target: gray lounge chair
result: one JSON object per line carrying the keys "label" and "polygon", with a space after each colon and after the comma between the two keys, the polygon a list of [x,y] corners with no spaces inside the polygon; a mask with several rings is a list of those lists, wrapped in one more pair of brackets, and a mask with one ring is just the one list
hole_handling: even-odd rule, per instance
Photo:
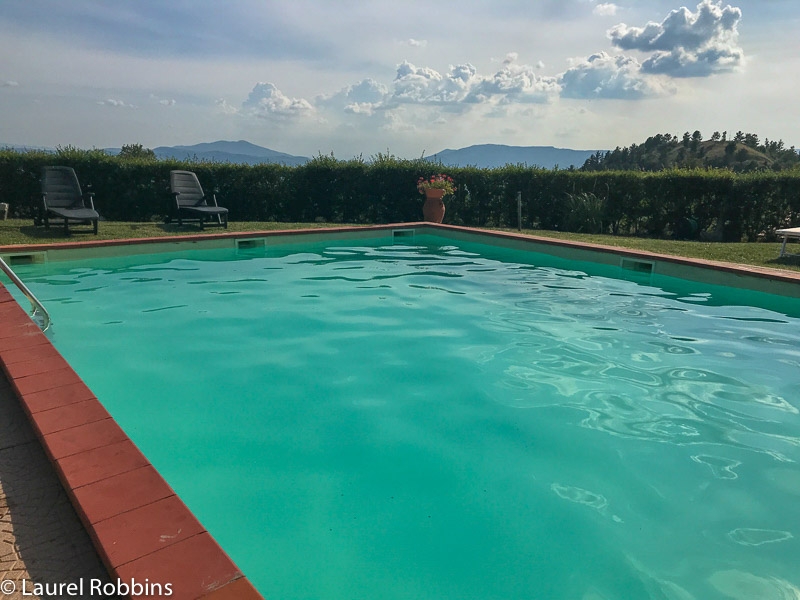
{"label": "gray lounge chair", "polygon": [[194,172],[173,170],[170,174],[171,191],[175,202],[173,215],[167,218],[167,224],[176,219],[179,226],[186,220],[198,221],[201,229],[207,221],[211,224],[223,226],[227,229],[228,223],[228,208],[218,207],[216,195],[212,195],[213,205],[209,204],[198,179]]}
{"label": "gray lounge chair", "polygon": [[41,185],[43,207],[38,217],[34,219],[35,226],[43,223],[46,228],[50,227],[50,216],[64,220],[65,233],[70,234],[69,226],[70,222],[74,223],[93,224],[93,234],[98,234],[98,225],[99,215],[95,209],[93,201],[94,193],[83,194],[75,172],[72,168],[60,166],[43,167]]}

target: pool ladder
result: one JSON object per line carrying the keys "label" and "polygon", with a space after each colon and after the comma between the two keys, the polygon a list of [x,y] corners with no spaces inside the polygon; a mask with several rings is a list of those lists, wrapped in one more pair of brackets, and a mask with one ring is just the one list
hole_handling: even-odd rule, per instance
{"label": "pool ladder", "polygon": [[11,280],[15,284],[31,303],[32,308],[31,319],[40,327],[43,332],[47,330],[51,323],[51,319],[49,313],[42,304],[23,282],[19,278],[0,256],[0,268]]}

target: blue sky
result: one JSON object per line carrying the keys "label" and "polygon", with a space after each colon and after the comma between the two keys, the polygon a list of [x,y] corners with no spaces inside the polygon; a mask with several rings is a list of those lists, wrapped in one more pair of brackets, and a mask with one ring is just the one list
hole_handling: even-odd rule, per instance
{"label": "blue sky", "polygon": [[276,2],[146,1],[136,2],[5,0],[0,4],[0,143],[111,147],[136,141],[150,147],[239,138],[294,154],[334,153],[342,157],[387,151],[407,157],[475,144],[551,145],[585,149],[609,148],[641,141],[657,132],[745,130],[800,146],[800,124],[796,110],[800,89],[800,3],[795,0],[692,1],[686,4],[664,0],[553,0],[354,2],[344,0]]}

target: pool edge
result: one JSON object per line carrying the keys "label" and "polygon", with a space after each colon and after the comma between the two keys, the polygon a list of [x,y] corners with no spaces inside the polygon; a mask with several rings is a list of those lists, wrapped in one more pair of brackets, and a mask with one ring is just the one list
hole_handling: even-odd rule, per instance
{"label": "pool edge", "polygon": [[[186,243],[216,242],[233,244],[239,239],[296,237],[326,235],[338,237],[369,237],[370,233],[412,228],[426,230],[455,239],[493,243],[501,241],[529,250],[534,246],[545,246],[540,251],[571,259],[619,265],[619,260],[608,259],[609,256],[659,262],[662,267],[660,274],[697,281],[791,296],[800,297],[800,272],[664,254],[615,246],[551,238],[525,234],[419,221],[415,222],[360,226],[237,232],[140,238],[0,246],[0,255],[88,250],[101,248],[108,249],[123,246],[136,246],[145,247]],[[764,280],[780,284],[777,289],[765,289]],[[710,272],[714,273],[715,281],[709,281],[706,275]]]}
{"label": "pool edge", "polygon": [[5,287],[0,282],[0,321],[4,326],[0,334],[0,364],[38,439],[109,574],[125,582],[131,581],[172,584],[174,598],[223,598],[264,599],[246,577],[150,463]]}

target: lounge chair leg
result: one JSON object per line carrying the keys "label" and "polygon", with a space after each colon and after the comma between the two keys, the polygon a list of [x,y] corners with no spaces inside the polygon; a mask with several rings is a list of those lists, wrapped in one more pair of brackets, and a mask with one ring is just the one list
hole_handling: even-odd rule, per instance
{"label": "lounge chair leg", "polygon": [[94,220],[93,223],[93,232],[96,236],[98,233],[98,220]]}
{"label": "lounge chair leg", "polygon": [[65,234],[68,235],[69,235],[69,225],[68,220],[66,217],[64,220],[64,226]]}
{"label": "lounge chair leg", "polygon": [[182,218],[179,214],[178,219],[178,226],[181,227],[183,226]]}
{"label": "lounge chair leg", "polygon": [[779,257],[784,257],[785,255],[785,250],[788,238],[787,236],[784,236],[780,252]]}
{"label": "lounge chair leg", "polygon": [[226,214],[224,221],[224,228],[227,229],[228,227],[228,218]]}
{"label": "lounge chair leg", "polygon": [[49,218],[46,213],[44,217],[44,225],[46,229],[49,229],[50,227]]}

